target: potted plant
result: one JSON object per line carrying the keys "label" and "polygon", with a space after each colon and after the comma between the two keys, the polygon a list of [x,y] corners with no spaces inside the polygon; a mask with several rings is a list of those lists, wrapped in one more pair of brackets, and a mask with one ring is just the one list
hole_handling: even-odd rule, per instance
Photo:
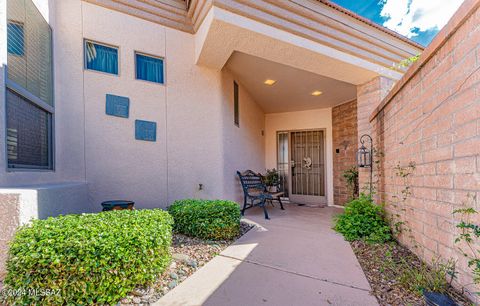
{"label": "potted plant", "polygon": [[280,177],[278,171],[274,168],[272,169],[267,169],[265,174],[263,176],[264,182],[267,188],[267,191],[272,192],[277,192],[279,187],[280,181]]}

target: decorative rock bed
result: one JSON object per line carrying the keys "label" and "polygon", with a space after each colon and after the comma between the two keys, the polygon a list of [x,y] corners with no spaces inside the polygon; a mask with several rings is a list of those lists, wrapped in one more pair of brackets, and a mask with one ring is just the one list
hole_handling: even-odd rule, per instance
{"label": "decorative rock bed", "polygon": [[193,238],[180,234],[174,233],[171,247],[172,261],[170,267],[160,276],[155,284],[148,288],[137,288],[129,295],[120,301],[120,305],[149,305],[155,302],[187,278],[240,237],[249,231],[254,226],[241,220],[240,234],[236,239],[229,241],[208,241],[197,238]]}

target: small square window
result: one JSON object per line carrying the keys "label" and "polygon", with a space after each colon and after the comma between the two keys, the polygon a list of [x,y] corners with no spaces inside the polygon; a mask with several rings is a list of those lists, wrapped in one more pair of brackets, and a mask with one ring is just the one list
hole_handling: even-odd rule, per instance
{"label": "small square window", "polygon": [[99,71],[111,74],[118,75],[118,48],[108,46],[88,41],[85,41],[84,51],[85,53],[85,65],[86,69]]}
{"label": "small square window", "polygon": [[14,22],[8,22],[7,29],[7,47],[8,53],[13,55],[24,56],[24,28],[23,24]]}
{"label": "small square window", "polygon": [[163,84],[164,82],[164,63],[163,59],[156,57],[149,56],[139,53],[135,53],[136,67],[136,79],[148,81]]}

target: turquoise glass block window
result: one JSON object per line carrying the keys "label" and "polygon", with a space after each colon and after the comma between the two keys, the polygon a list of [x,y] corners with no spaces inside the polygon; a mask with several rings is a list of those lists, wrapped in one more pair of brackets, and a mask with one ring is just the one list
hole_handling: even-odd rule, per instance
{"label": "turquoise glass block window", "polygon": [[88,41],[85,41],[85,63],[86,69],[99,71],[111,74],[118,75],[118,48],[108,46]]}
{"label": "turquoise glass block window", "polygon": [[164,84],[164,63],[163,59],[149,56],[138,53],[135,54],[136,66],[136,79],[159,83]]}
{"label": "turquoise glass block window", "polygon": [[127,97],[118,96],[114,95],[108,94],[106,96],[106,114],[108,115],[126,118],[130,117],[129,116],[129,98]]}
{"label": "turquoise glass block window", "polygon": [[139,120],[135,120],[135,139],[138,140],[151,141],[155,142],[156,140],[156,122],[147,121]]}
{"label": "turquoise glass block window", "polygon": [[24,56],[24,28],[23,24],[11,22],[8,22],[7,29],[7,49],[8,53],[13,55]]}

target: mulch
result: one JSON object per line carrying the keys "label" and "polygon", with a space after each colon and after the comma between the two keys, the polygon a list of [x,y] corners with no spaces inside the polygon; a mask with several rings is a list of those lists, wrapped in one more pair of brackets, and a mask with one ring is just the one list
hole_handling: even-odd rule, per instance
{"label": "mulch", "polygon": [[[393,270],[391,266],[385,265],[388,255],[390,260],[400,262],[401,260],[408,259],[408,263],[415,267],[419,267],[422,263],[420,259],[408,249],[394,242],[382,244],[369,244],[359,241],[355,241],[350,244],[368,280],[372,289],[372,293],[377,299],[380,305],[384,306],[397,305],[426,305],[422,295],[416,292],[413,292],[405,288],[397,279],[401,272],[397,270]],[[447,294],[459,305],[472,305],[472,302],[451,286],[447,289]]]}

